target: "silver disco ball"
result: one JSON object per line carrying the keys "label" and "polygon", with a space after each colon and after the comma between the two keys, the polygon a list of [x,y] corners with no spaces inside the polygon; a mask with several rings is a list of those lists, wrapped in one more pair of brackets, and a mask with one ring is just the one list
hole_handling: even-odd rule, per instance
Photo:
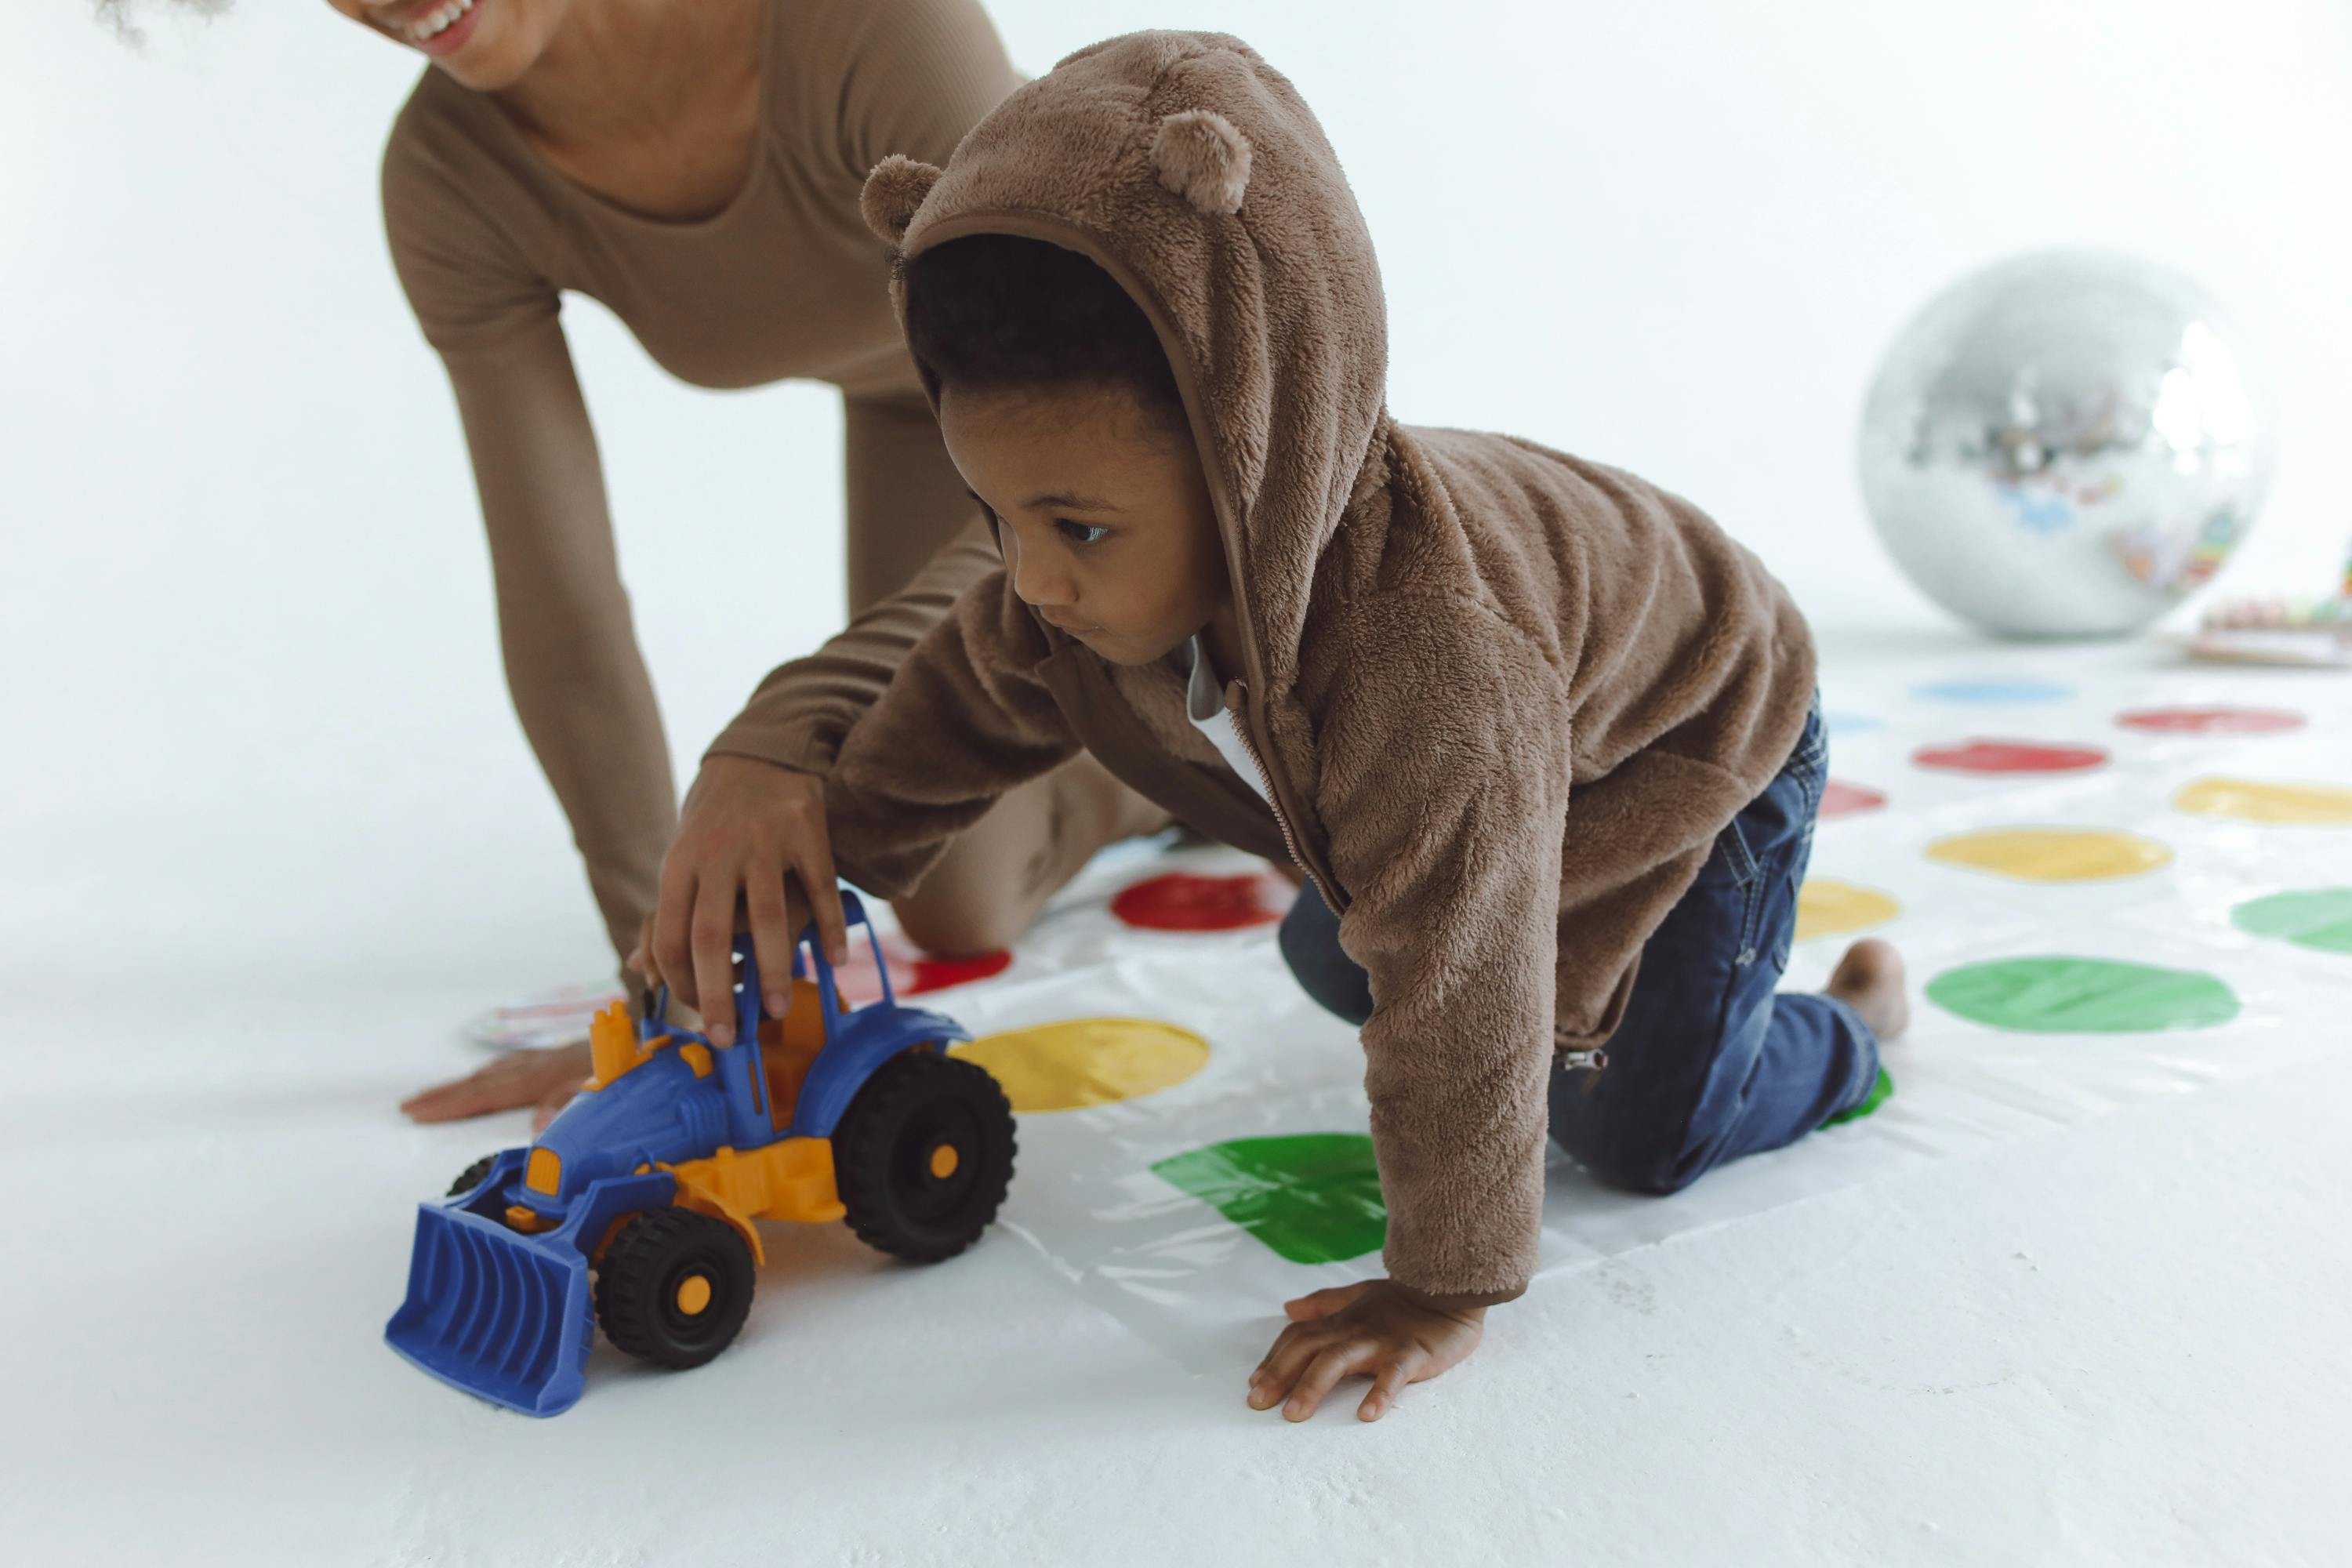
{"label": "silver disco ball", "polygon": [[2178,273],[2123,256],[2061,250],[2019,257],[1974,273],[1927,302],[1888,350],[1867,398],[1858,448],[1865,503],[1887,548],[1919,588],[1953,613],[1994,632],[2021,637],[2120,635],[2155,619],[2210,577],[2250,526],[2267,485],[2273,457],[2272,420],[2242,337],[2201,289]]}

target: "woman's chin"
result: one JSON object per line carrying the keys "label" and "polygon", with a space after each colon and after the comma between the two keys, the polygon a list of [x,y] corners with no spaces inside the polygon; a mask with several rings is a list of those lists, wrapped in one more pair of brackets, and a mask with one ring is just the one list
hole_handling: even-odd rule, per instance
{"label": "woman's chin", "polygon": [[466,88],[478,92],[497,92],[514,86],[530,69],[544,48],[546,40],[530,38],[532,17],[509,14],[504,0],[477,0],[474,8],[443,34],[418,47],[432,65]]}

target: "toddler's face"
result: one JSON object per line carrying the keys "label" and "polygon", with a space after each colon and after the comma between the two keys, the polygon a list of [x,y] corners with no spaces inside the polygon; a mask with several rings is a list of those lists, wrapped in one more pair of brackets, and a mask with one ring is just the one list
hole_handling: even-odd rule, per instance
{"label": "toddler's face", "polygon": [[948,451],[972,490],[996,515],[1014,591],[1045,618],[1112,662],[1139,666],[1164,657],[1206,626],[1227,598],[1227,571],[1211,496],[1189,434],[1124,385],[1087,385],[968,394],[950,385],[940,399],[940,423]]}

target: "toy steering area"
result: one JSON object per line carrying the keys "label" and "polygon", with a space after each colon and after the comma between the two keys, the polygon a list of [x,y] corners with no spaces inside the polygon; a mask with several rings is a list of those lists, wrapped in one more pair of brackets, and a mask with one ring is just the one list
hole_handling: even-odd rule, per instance
{"label": "toy steering area", "polygon": [[784,1018],[769,1018],[750,938],[735,941],[737,1044],[716,1047],[705,1034],[671,1022],[666,987],[634,1024],[617,1002],[593,1020],[591,1078],[532,1144],[487,1156],[458,1176],[446,1199],[419,1205],[406,1298],[386,1327],[387,1342],[412,1363],[458,1388],[529,1415],[555,1415],[581,1397],[596,1326],[622,1351],[673,1369],[703,1365],[732,1342],[747,1318],[764,1247],[755,1220],[846,1223],[867,1245],[912,1261],[940,1261],[966,1249],[992,1221],[1008,1188],[1016,1145],[1010,1102],[986,1069],[946,1053],[971,1035],[944,1014],[896,1003],[870,921],[855,892],[843,889],[845,916],[875,947],[883,998],[845,1012],[831,966],[810,931],[795,944],[792,1003]]}

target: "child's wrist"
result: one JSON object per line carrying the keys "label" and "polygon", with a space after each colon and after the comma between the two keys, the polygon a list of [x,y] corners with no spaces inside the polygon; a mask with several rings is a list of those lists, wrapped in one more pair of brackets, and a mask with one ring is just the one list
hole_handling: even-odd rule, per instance
{"label": "child's wrist", "polygon": [[1389,1282],[1391,1289],[1408,1303],[1432,1312],[1475,1321],[1482,1319],[1488,1307],[1513,1299],[1521,1292],[1516,1289],[1506,1292],[1444,1293],[1421,1290],[1391,1279]]}

